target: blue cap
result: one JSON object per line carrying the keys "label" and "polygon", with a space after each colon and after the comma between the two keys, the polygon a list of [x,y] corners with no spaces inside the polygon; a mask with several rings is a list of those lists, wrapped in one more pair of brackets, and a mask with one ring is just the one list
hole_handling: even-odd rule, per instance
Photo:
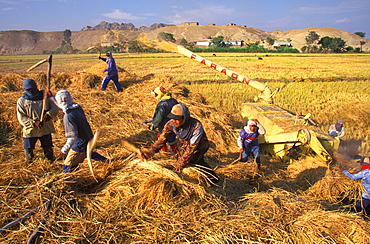
{"label": "blue cap", "polygon": [[36,82],[32,79],[28,78],[24,80],[23,81],[23,86],[25,90],[35,88],[37,88]]}

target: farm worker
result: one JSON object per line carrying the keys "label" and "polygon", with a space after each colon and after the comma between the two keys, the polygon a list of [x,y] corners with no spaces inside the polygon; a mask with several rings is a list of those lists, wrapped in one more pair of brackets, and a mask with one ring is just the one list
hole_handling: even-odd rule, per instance
{"label": "farm worker", "polygon": [[150,158],[162,148],[172,136],[174,133],[178,138],[182,144],[180,152],[177,155],[177,161],[174,166],[174,171],[181,172],[184,167],[189,166],[197,167],[204,171],[212,182],[216,182],[219,180],[217,175],[205,161],[204,156],[209,148],[209,142],[201,122],[196,119],[191,117],[189,110],[185,105],[180,103],[173,106],[168,116],[170,119],[164,126],[162,133],[155,143],[151,146],[149,150],[139,152],[139,158],[143,160]]}
{"label": "farm worker", "polygon": [[[28,78],[23,81],[23,87],[25,91],[23,95],[18,99],[16,108],[17,118],[23,128],[22,132],[24,148],[27,163],[33,162],[35,143],[39,140],[44,153],[45,158],[51,161],[54,160],[52,137],[51,133],[55,133],[55,130],[52,119],[55,118],[58,112],[58,107],[56,106],[51,98],[52,95],[50,91],[38,90],[36,82],[32,79]],[[43,100],[46,96],[46,104],[43,106]],[[43,108],[46,110],[43,112]]]}
{"label": "farm worker", "polygon": [[106,52],[106,58],[98,57],[100,59],[107,63],[108,66],[107,67],[103,72],[107,72],[106,76],[105,77],[102,82],[101,89],[101,90],[105,91],[108,84],[110,80],[113,80],[115,86],[118,92],[122,92],[122,89],[118,81],[118,73],[115,61],[113,57],[111,52]]}
{"label": "farm worker", "polygon": [[353,180],[362,179],[362,183],[364,190],[362,193],[362,199],[357,201],[355,206],[355,210],[358,212],[364,211],[367,215],[370,215],[370,162],[369,157],[364,157],[364,158],[361,164],[361,171],[355,174],[352,174],[346,170],[344,170],[341,172]]}
{"label": "farm worker", "polygon": [[[179,104],[177,100],[171,97],[171,93],[167,92],[165,88],[161,86],[157,87],[151,92],[155,97],[158,100],[153,117],[151,121],[152,123],[147,127],[151,130],[155,130],[158,129],[157,137],[161,137],[160,136],[163,130],[164,126],[170,119],[167,117],[171,111],[172,107],[177,104]],[[176,140],[176,134],[173,133],[169,139],[168,138],[167,144],[170,150],[173,155],[177,154],[179,150]],[[167,148],[166,146],[161,149],[165,151]]]}
{"label": "farm worker", "polygon": [[[87,145],[89,141],[93,138],[93,134],[90,126],[86,118],[84,111],[81,106],[73,101],[70,93],[66,90],[59,90],[55,96],[55,101],[58,106],[64,113],[63,124],[64,122],[65,135],[67,139],[65,145],[61,148],[60,155],[63,158],[65,158],[63,167],[63,171],[66,173],[74,171],[79,164],[83,162],[86,157]],[[96,152],[92,152],[92,159],[99,161],[105,161],[108,159]]]}
{"label": "farm worker", "polygon": [[345,132],[344,121],[342,120],[337,120],[339,121],[335,124],[331,125],[328,132],[330,136],[335,137],[342,138],[344,137],[346,133]]}
{"label": "farm worker", "polygon": [[255,160],[257,164],[258,168],[260,168],[260,148],[258,140],[258,136],[261,135],[265,134],[265,129],[260,123],[257,119],[252,119],[248,121],[246,126],[240,131],[240,134],[237,140],[238,147],[240,148],[241,157],[240,161],[242,162],[246,162],[247,161],[249,156],[252,155]]}

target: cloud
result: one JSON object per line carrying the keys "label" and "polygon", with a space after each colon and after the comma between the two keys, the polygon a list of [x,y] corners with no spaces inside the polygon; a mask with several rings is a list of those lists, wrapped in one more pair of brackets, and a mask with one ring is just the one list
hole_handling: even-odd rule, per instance
{"label": "cloud", "polygon": [[308,14],[316,13],[325,14],[345,13],[358,11],[362,11],[368,9],[370,10],[370,1],[366,0],[354,0],[350,1],[346,1],[341,3],[337,5],[329,6],[321,7],[323,6],[304,6],[300,8],[296,11],[301,12]]}
{"label": "cloud", "polygon": [[172,7],[174,11],[174,15],[170,16],[165,16],[164,18],[168,20],[171,24],[175,24],[177,25],[182,23],[183,22],[205,22],[209,24],[209,23],[214,22],[218,20],[218,21],[222,18],[227,18],[233,15],[235,9],[231,8],[227,8],[224,6],[207,5],[209,6],[202,6],[199,8],[197,8],[189,10],[184,10],[180,11],[179,9],[174,6],[172,6]]}
{"label": "cloud", "polygon": [[5,7],[7,8],[2,8],[1,11],[10,11],[16,9],[11,7]]}
{"label": "cloud", "polygon": [[144,18],[135,16],[129,13],[122,12],[118,9],[113,10],[113,12],[109,13],[107,13],[103,14],[103,16],[113,19],[124,20],[131,20],[131,21],[135,20],[146,19]]}
{"label": "cloud", "polygon": [[335,21],[336,24],[347,23],[345,22],[350,22],[350,19],[346,17],[347,18],[343,18]]}

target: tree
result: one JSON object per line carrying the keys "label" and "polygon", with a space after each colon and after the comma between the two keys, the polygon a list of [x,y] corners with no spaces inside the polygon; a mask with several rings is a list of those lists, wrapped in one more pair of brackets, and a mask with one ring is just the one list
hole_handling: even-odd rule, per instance
{"label": "tree", "polygon": [[223,40],[224,40],[224,37],[220,35],[221,36],[217,36],[213,38],[212,37],[211,43],[217,47],[225,47],[227,46]]}
{"label": "tree", "polygon": [[139,52],[143,49],[142,48],[139,44],[137,40],[130,40],[132,41],[128,41],[128,51],[131,52]]}
{"label": "tree", "polygon": [[319,35],[314,31],[310,31],[308,35],[305,39],[306,39],[306,42],[308,45],[313,44],[316,42],[314,41],[318,41],[320,37],[320,35]]}
{"label": "tree", "polygon": [[157,34],[157,39],[164,41],[171,42],[175,43],[176,41],[174,37],[173,38],[173,34],[164,32],[161,32]]}
{"label": "tree", "polygon": [[337,53],[346,51],[345,50],[345,46],[346,42],[341,38],[337,37],[333,38],[328,36],[324,36],[326,37],[321,38],[318,44],[322,45],[323,49],[324,49],[327,51],[331,51]]}
{"label": "tree", "polygon": [[363,38],[365,37],[366,33],[364,32],[357,32],[353,33]]}
{"label": "tree", "polygon": [[66,29],[64,32],[64,40],[66,43],[67,44],[71,44],[71,37],[72,33],[71,32],[69,29]]}
{"label": "tree", "polygon": [[266,37],[268,38],[266,40],[270,47],[271,46],[274,44],[275,41],[276,40],[270,37]]}
{"label": "tree", "polygon": [[360,41],[360,50],[362,53],[362,49],[363,45],[367,44],[366,43],[366,41]]}

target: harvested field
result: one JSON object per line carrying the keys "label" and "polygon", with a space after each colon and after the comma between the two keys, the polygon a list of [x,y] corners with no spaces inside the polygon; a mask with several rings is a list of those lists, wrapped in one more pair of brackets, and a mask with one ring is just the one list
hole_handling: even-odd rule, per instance
{"label": "harvested field", "polygon": [[[34,78],[42,88],[46,79],[44,73],[21,74],[11,73],[0,76],[0,123],[1,145],[0,196],[1,212],[0,225],[3,226],[33,210],[33,214],[0,233],[0,243],[25,243],[43,218],[45,222],[40,243],[313,243],[367,243],[370,238],[368,217],[352,211],[354,202],[361,197],[361,184],[340,174],[339,167],[354,167],[349,158],[338,155],[336,163],[327,165],[316,156],[284,163],[270,155],[262,155],[261,171],[257,171],[254,162],[229,164],[239,156],[236,141],[241,125],[237,114],[223,112],[209,104],[202,94],[192,92],[190,88],[166,75],[140,75],[120,70],[120,81],[125,90],[121,93],[116,93],[111,82],[106,92],[99,90],[104,63],[71,73],[61,72],[52,74],[52,92],[65,88],[71,92],[73,99],[82,106],[94,131],[99,128],[103,131],[96,150],[111,160],[107,163],[92,161],[98,182],[94,180],[85,161],[76,172],[64,174],[61,167],[62,161],[49,162],[42,158],[41,148],[37,144],[36,153],[39,157],[31,164],[24,163],[20,126],[16,120],[15,109],[17,98],[22,95],[21,81],[25,78]],[[167,88],[178,101],[187,105],[192,115],[201,121],[211,142],[211,147],[205,158],[221,178],[220,184],[212,185],[202,173],[190,168],[184,169],[183,173],[175,173],[166,167],[174,162],[168,152],[157,153],[152,160],[145,162],[138,160],[137,156],[119,143],[122,138],[140,148],[148,148],[156,138],[155,132],[149,131],[140,123],[151,118],[157,101],[149,94],[158,84]],[[53,136],[55,154],[64,144],[65,140],[63,132],[62,115],[61,111],[54,123],[57,131]],[[44,211],[43,202],[52,200],[50,210]]]}

